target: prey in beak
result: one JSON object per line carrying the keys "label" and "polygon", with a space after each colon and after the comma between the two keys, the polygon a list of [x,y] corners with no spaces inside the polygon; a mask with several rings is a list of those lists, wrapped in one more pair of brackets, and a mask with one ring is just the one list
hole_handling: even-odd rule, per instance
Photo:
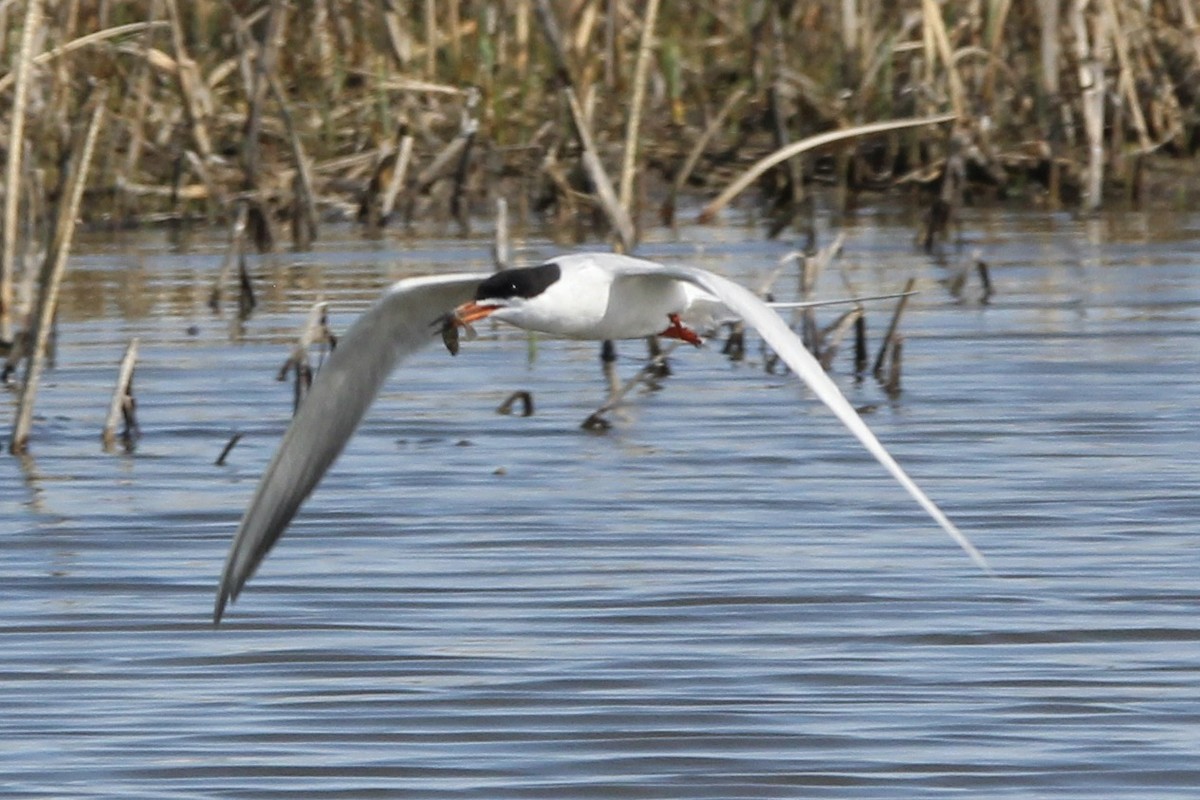
{"label": "prey in beak", "polygon": [[485,318],[501,306],[481,304],[475,301],[469,301],[435,320],[433,324],[439,327],[441,336],[444,344],[451,355],[457,355],[460,348],[459,341],[459,327],[465,329],[468,340],[476,338],[476,333],[471,324]]}

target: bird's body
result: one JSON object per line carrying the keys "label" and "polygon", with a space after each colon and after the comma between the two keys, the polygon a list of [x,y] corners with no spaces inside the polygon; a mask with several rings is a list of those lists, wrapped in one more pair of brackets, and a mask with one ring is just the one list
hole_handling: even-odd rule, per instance
{"label": "bird's body", "polygon": [[349,330],[320,372],[293,419],[242,520],[227,559],[216,602],[214,621],[219,621],[227,602],[235,597],[345,445],[388,374],[402,360],[435,339],[444,322],[464,325],[488,317],[530,330],[571,339],[627,339],[659,334],[699,344],[699,337],[683,320],[711,317],[718,308],[755,328],[767,343],[915,499],[980,566],[987,569],[984,558],[890,456],[810,353],[777,313],[744,287],[707,271],[606,253],[586,253],[556,257],[541,265],[486,274],[465,274],[405,279],[392,286]]}
{"label": "bird's body", "polygon": [[[512,273],[540,275],[541,279],[556,278],[532,298],[515,297],[528,302],[499,306],[487,316],[529,330],[569,339],[614,340],[646,337],[663,332],[671,315],[681,315],[693,305],[700,294],[689,290],[688,284],[668,275],[644,270],[647,261],[615,254],[596,254],[603,257],[584,256],[560,257],[540,266],[497,273],[482,284],[480,290],[484,292],[527,288],[506,286]],[[540,280],[534,280],[528,288],[540,288]]]}

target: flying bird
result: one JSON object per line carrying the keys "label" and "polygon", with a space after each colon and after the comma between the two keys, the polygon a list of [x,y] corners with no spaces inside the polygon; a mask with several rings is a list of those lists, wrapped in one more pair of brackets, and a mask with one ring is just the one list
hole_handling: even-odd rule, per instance
{"label": "flying bird", "polygon": [[293,418],[263,476],[234,536],[216,596],[214,623],[219,623],[226,607],[238,594],[347,443],[387,376],[400,362],[442,335],[453,351],[457,329],[487,318],[522,328],[565,338],[592,340],[643,338],[653,334],[701,345],[701,336],[685,321],[718,313],[735,316],[754,328],[772,349],[926,511],[984,571],[991,572],[982,554],[899,466],[784,320],[755,294],[735,282],[708,271],[681,265],[666,265],[612,253],[580,253],[555,257],[537,266],[514,268],[492,273],[456,274],[403,279],[391,286],[351,327],[327,360]]}

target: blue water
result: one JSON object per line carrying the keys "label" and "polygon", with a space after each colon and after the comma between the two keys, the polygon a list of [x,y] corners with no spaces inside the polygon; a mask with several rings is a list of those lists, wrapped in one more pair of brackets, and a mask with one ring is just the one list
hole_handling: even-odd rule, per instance
{"label": "blue water", "polygon": [[[819,798],[1193,798],[1200,785],[1200,547],[1200,381],[1200,216],[1126,213],[1083,222],[1063,215],[974,212],[941,261],[912,251],[909,221],[875,211],[847,221],[843,270],[858,292],[897,291],[911,275],[921,290],[905,312],[902,392],[890,398],[871,377],[856,382],[848,346],[831,373],[893,453],[985,552],[1000,576],[984,576],[791,376],[765,374],[757,341],[739,365],[709,351],[677,350],[660,391],[633,393],[603,435],[579,429],[606,393],[594,344],[528,340],[523,333],[483,328],[456,359],[432,347],[394,377],[353,442],[218,629],[209,622],[216,583],[234,527],[290,415],[291,389],[274,378],[312,301],[331,300],[333,327],[342,331],[379,289],[402,274],[488,268],[486,240],[361,242],[352,230],[328,232],[318,251],[255,261],[260,306],[245,323],[204,305],[224,237],[198,237],[185,252],[155,234],[82,240],[64,290],[56,365],[42,385],[29,457],[0,457],[0,794],[6,797]],[[755,285],[791,248],[748,227],[693,228],[646,242],[642,254],[710,268]],[[132,335],[142,338],[136,386],[141,437],[132,453],[103,453],[98,439],[120,355]],[[986,304],[974,272],[957,298],[941,283],[978,248],[996,290]],[[517,389],[534,394],[534,416],[497,416],[494,407]],[[623,343],[618,367],[627,377],[640,367],[643,345]],[[892,303],[868,308],[873,348],[887,325]],[[817,283],[823,297],[846,291],[833,270]],[[557,250],[532,238],[521,253],[532,260]],[[233,432],[244,434],[223,467],[213,464]],[[16,400],[3,393],[5,440]],[[775,287],[783,300],[796,284],[791,271]]]}

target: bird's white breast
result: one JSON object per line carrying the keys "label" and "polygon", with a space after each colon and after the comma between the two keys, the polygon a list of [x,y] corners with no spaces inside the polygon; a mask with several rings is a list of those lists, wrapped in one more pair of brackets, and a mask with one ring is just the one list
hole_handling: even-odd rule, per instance
{"label": "bird's white breast", "polygon": [[539,295],[523,304],[519,310],[504,309],[496,315],[525,328],[563,337],[595,340],[638,338],[658,333],[669,325],[668,315],[682,313],[688,306],[689,298],[682,282],[665,275],[625,274],[613,269],[603,259],[575,258],[558,260],[562,273],[560,279]]}

